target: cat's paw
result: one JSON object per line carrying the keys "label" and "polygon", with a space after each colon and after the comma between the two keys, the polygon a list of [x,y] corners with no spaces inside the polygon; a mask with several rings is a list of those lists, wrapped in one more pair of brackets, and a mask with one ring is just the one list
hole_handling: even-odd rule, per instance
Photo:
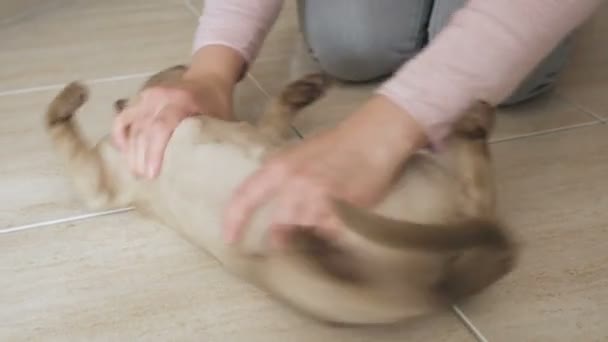
{"label": "cat's paw", "polygon": [[78,82],[72,82],[65,87],[55,98],[50,105],[47,114],[47,124],[50,126],[69,121],[79,107],[80,108],[88,99],[88,90],[85,85]]}
{"label": "cat's paw", "polygon": [[328,75],[320,73],[313,73],[315,74],[310,74],[288,84],[281,93],[280,100],[281,104],[285,105],[294,109],[299,109],[310,104],[323,96],[326,90],[330,85],[331,81]]}

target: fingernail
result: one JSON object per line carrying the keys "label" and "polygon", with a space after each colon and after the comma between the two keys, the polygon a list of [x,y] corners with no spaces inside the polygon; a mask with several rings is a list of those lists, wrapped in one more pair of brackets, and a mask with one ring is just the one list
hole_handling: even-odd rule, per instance
{"label": "fingernail", "polygon": [[234,243],[236,239],[235,238],[235,234],[231,232],[227,232],[225,233],[224,234],[224,238],[226,243],[228,244],[232,244]]}
{"label": "fingernail", "polygon": [[234,239],[234,235],[232,231],[229,229],[228,229],[226,224],[224,224],[221,229],[222,229],[222,233],[224,241],[229,244],[233,243]]}
{"label": "fingernail", "polygon": [[151,179],[155,178],[156,174],[155,173],[155,168],[151,165],[149,166],[148,166],[146,174],[147,178]]}
{"label": "fingernail", "polygon": [[278,251],[282,250],[283,246],[283,242],[279,235],[279,234],[274,233],[276,234],[271,234],[270,241],[271,248]]}

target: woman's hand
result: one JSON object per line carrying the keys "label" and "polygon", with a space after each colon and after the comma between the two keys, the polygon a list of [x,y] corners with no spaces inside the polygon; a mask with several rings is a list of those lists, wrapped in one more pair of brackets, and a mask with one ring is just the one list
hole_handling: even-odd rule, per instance
{"label": "woman's hand", "polygon": [[215,116],[224,119],[230,119],[232,114],[231,104],[232,98],[232,87],[221,82],[211,75],[203,75],[200,80],[194,81],[183,80],[170,85],[157,86],[146,89],[141,92],[136,102],[128,107],[115,118],[112,133],[115,144],[127,157],[129,166],[132,172],[140,177],[153,178],[158,175],[163,159],[164,151],[173,132],[181,121],[187,117],[199,114]]}
{"label": "woman's hand", "polygon": [[139,177],[155,178],[160,172],[165,149],[173,132],[182,120],[190,116],[200,114],[213,116],[228,120],[232,120],[232,99],[234,87],[243,71],[244,61],[238,52],[223,46],[206,46],[195,53],[192,63],[181,79],[148,88],[142,91],[135,103],[131,104],[116,117],[113,124],[112,137],[116,145],[127,158],[131,171]]}
{"label": "woman's hand", "polygon": [[320,234],[332,235],[340,224],[333,215],[331,198],[339,198],[358,205],[370,205],[379,200],[393,179],[395,172],[408,157],[425,143],[425,136],[418,124],[404,111],[382,96],[376,96],[338,127],[312,137],[293,147],[287,149],[270,159],[237,189],[224,214],[224,228],[227,241],[233,242],[239,239],[255,211],[270,200],[276,200],[271,225],[274,242],[281,244],[287,233],[295,227],[318,229]]}

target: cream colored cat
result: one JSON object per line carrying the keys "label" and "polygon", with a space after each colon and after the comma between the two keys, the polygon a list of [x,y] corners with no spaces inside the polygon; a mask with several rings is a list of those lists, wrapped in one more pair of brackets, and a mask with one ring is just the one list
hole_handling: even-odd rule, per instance
{"label": "cream colored cat", "polygon": [[[337,212],[347,228],[335,241],[327,241],[308,231],[296,232],[284,250],[274,251],[263,248],[271,204],[260,210],[248,228],[245,242],[235,246],[223,243],[219,218],[235,187],[257,168],[267,154],[284,145],[292,117],[297,111],[322,96],[328,84],[324,75],[309,75],[286,86],[280,96],[273,100],[257,124],[224,121],[204,116],[188,118],[180,124],[169,142],[160,176],[154,180],[140,180],[131,175],[122,156],[106,137],[93,147],[82,138],[72,118],[75,112],[87,99],[86,87],[76,82],[65,87],[49,106],[46,118],[47,128],[57,152],[64,161],[77,189],[90,208],[101,209],[133,205],[142,213],[162,222],[219,260],[226,268],[267,292],[277,299],[308,315],[326,322],[360,324],[392,323],[440,309],[485,289],[509,272],[514,264],[516,248],[495,216],[495,197],[490,158],[486,139],[493,122],[493,109],[482,104],[476,106],[458,123],[442,150],[432,153],[420,152],[407,162],[385,199],[368,211],[336,200]],[[144,87],[175,81],[183,74],[185,67],[177,66],[160,72],[147,81]],[[118,111],[124,107],[126,100],[118,100],[115,105]]]}

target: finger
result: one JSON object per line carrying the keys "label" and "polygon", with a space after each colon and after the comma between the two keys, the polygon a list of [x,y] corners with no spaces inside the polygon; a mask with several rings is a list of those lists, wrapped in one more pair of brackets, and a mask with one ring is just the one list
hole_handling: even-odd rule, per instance
{"label": "finger", "polygon": [[276,225],[271,229],[270,240],[271,248],[279,250],[283,250],[287,246],[290,233],[296,228],[294,226],[286,225]]}
{"label": "finger", "polygon": [[328,239],[333,240],[339,237],[340,233],[344,231],[344,226],[341,220],[337,215],[334,209],[333,203],[334,199],[330,197],[326,197],[323,201],[323,213],[319,217],[316,225],[318,230],[319,234]]}
{"label": "finger", "polygon": [[339,219],[332,213],[328,213],[321,216],[316,226],[318,233],[322,236],[330,240],[334,240],[337,239],[341,231],[342,231]]}
{"label": "finger", "polygon": [[144,176],[146,168],[145,169],[146,151],[148,144],[148,133],[153,125],[155,120],[151,115],[146,115],[137,117],[130,126],[129,130],[129,134],[127,138],[129,147],[128,154],[128,160],[131,171],[138,176]]}
{"label": "finger", "polygon": [[286,246],[289,234],[294,230],[296,226],[301,224],[299,213],[300,214],[303,210],[304,203],[297,194],[302,192],[293,192],[299,188],[297,187],[292,187],[293,190],[285,189],[282,191],[284,195],[277,200],[277,205],[274,209],[273,217],[270,222],[269,235],[271,247],[275,249],[282,249]]}
{"label": "finger", "polygon": [[166,148],[176,126],[176,124],[171,121],[165,119],[163,120],[156,120],[147,132],[147,146],[145,154],[145,176],[151,179],[158,176],[162,165]]}
{"label": "finger", "polygon": [[272,197],[276,191],[282,184],[286,174],[275,167],[267,166],[261,169],[248,178],[235,192],[231,200],[224,211],[223,220],[223,229],[227,242],[232,243],[240,239],[245,225],[249,223],[255,211]]}
{"label": "finger", "polygon": [[127,139],[129,131],[129,127],[131,123],[127,116],[122,116],[124,115],[120,114],[115,117],[113,122],[112,129],[112,139],[115,145],[121,152],[125,152],[127,149]]}
{"label": "finger", "polygon": [[129,136],[129,145],[128,150],[127,157],[129,168],[134,175],[138,176],[142,176],[142,167],[140,166],[144,164],[145,152],[145,136],[139,130],[138,132]]}
{"label": "finger", "polygon": [[329,196],[321,189],[319,189],[315,192],[311,192],[306,200],[306,204],[298,214],[298,226],[307,229],[312,229],[321,236],[325,238],[332,239],[336,237],[337,226],[335,218],[333,214]]}
{"label": "finger", "polygon": [[145,176],[145,172],[146,166],[145,164],[146,160],[146,152],[148,144],[148,140],[146,134],[147,130],[143,129],[136,137],[135,142],[135,171],[137,175],[141,177]]}
{"label": "finger", "polygon": [[129,146],[129,136],[133,133],[132,126],[147,116],[154,108],[155,104],[149,99],[146,100],[147,91],[143,91],[132,103],[127,102],[125,108],[115,116],[111,134],[115,144],[121,151],[125,152]]}
{"label": "finger", "polygon": [[277,212],[276,218],[278,223],[296,225],[304,227],[316,227],[327,211],[324,200],[327,195],[327,187],[319,184],[308,177],[301,180],[296,180],[294,186],[290,189],[284,189],[285,198],[282,202],[281,212]]}
{"label": "finger", "polygon": [[129,168],[133,174],[139,176],[138,171],[138,159],[139,147],[141,143],[141,134],[142,130],[140,121],[136,121],[131,124],[129,130],[129,134],[127,137],[127,151],[126,153],[127,157],[127,161]]}
{"label": "finger", "polygon": [[139,134],[131,130],[132,131],[128,138],[127,143],[128,144],[127,151],[127,163],[129,167],[129,168],[133,174],[136,174],[137,166],[136,168],[137,148],[137,143],[139,135]]}
{"label": "finger", "polygon": [[301,189],[297,186],[290,186],[292,187],[282,189],[282,193],[277,201],[277,205],[274,209],[273,216],[271,220],[271,226],[298,225],[302,225],[303,223],[301,213],[306,210],[307,201],[301,196],[307,192],[298,191]]}

